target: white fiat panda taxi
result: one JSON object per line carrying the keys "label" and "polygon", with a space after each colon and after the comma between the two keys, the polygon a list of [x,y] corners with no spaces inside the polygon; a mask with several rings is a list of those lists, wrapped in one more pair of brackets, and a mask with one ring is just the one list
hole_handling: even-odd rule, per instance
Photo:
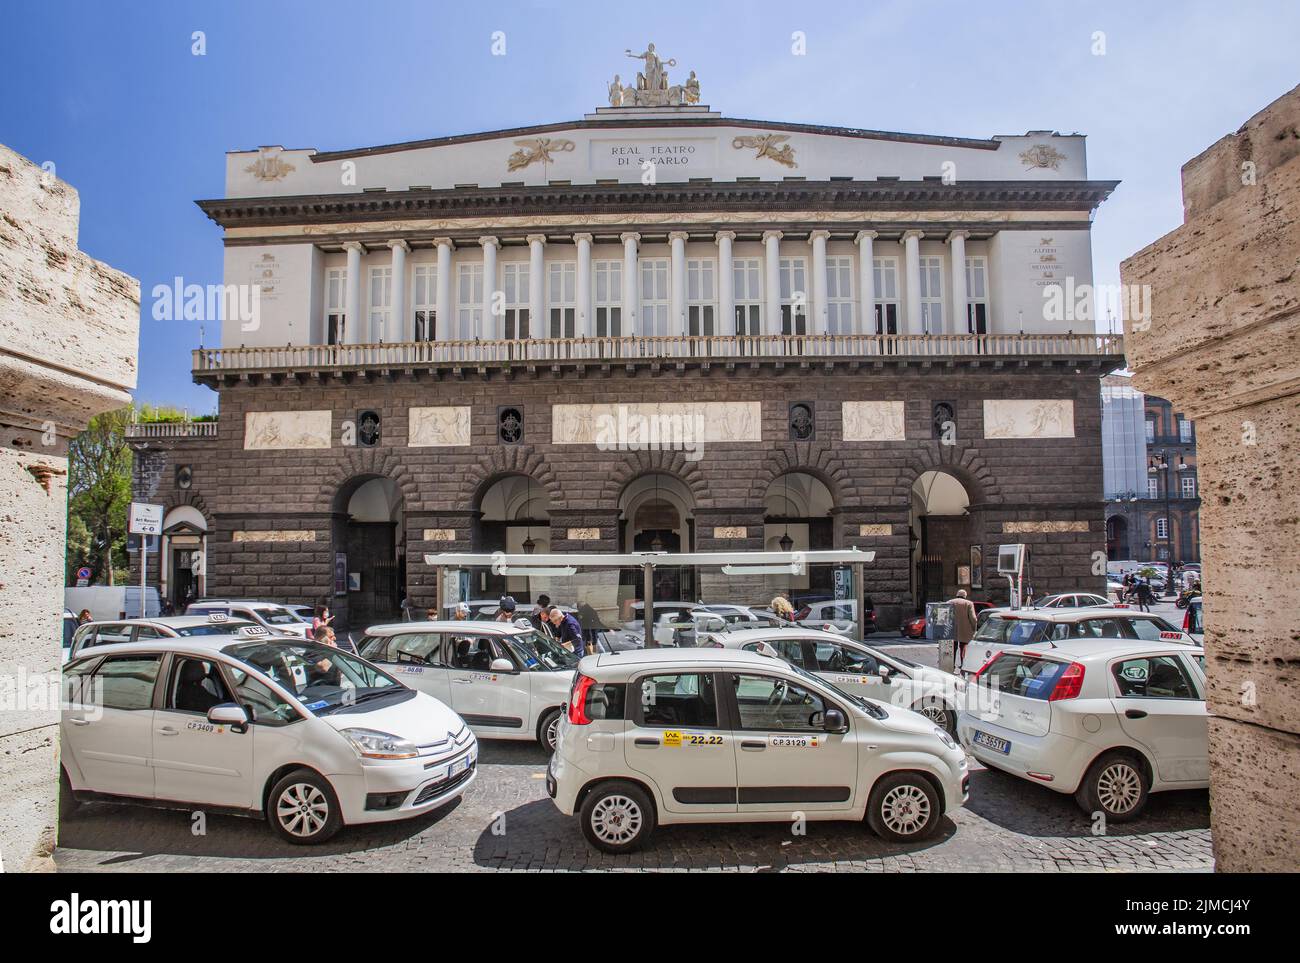
{"label": "white fiat panda taxi", "polygon": [[922,714],[861,698],[779,658],[731,648],[672,649],[637,650],[588,656],[579,665],[547,777],[547,792],[564,815],[577,815],[588,841],[603,852],[622,853],[641,847],[658,824],[682,823],[787,821],[800,812],[809,820],[863,820],[884,839],[902,842],[924,839],[938,830],[943,815],[962,806],[967,796],[967,757],[951,737]]}

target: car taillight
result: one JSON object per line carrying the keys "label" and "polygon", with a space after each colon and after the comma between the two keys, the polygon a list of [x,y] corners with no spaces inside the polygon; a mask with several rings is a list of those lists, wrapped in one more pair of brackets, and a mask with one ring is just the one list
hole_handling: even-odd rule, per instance
{"label": "car taillight", "polygon": [[1057,701],[1076,698],[1080,693],[1086,668],[1080,663],[1071,663],[1057,682],[1048,701]]}
{"label": "car taillight", "polygon": [[595,679],[582,675],[576,677],[568,710],[568,718],[570,723],[576,725],[585,725],[593,721],[586,715],[585,706],[588,692],[595,683]]}
{"label": "car taillight", "polygon": [[1183,630],[1186,634],[1191,632],[1192,613],[1190,603],[1185,612],[1183,627]]}

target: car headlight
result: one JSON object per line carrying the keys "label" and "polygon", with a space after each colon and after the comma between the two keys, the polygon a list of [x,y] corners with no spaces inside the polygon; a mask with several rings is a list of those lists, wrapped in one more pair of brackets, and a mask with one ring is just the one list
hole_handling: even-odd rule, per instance
{"label": "car headlight", "polygon": [[946,747],[954,750],[959,748],[957,744],[946,731],[936,726],[934,730],[937,736]]}
{"label": "car headlight", "polygon": [[349,741],[359,756],[364,758],[383,759],[406,759],[418,756],[418,749],[412,742],[388,733],[362,728],[349,728],[340,732]]}

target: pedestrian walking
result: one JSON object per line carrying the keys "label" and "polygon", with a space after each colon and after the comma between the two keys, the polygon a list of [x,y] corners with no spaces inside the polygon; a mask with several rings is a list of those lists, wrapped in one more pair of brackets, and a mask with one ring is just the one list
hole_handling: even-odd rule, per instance
{"label": "pedestrian walking", "polygon": [[977,626],[977,616],[975,606],[968,598],[968,592],[964,589],[959,589],[956,596],[948,603],[953,606],[954,618],[955,662],[957,669],[963,664],[967,646],[972,639]]}
{"label": "pedestrian walking", "polygon": [[1146,580],[1139,582],[1137,589],[1137,598],[1140,611],[1149,612],[1151,604],[1155,601],[1150,584]]}

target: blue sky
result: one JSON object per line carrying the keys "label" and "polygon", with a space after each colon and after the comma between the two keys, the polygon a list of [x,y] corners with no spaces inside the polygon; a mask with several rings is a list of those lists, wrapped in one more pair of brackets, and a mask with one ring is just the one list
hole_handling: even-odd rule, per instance
{"label": "blue sky", "polygon": [[[576,118],[603,103],[609,77],[630,71],[622,50],[651,41],[701,78],[704,102],[725,115],[973,137],[1046,129],[1087,134],[1090,176],[1124,182],[1097,215],[1093,233],[1096,282],[1118,283],[1118,261],[1181,223],[1179,166],[1296,84],[1300,5],[1293,2],[983,2],[710,2],[648,5],[544,0],[482,4],[349,0],[108,3],[43,0],[5,5],[0,45],[5,78],[0,100],[0,141],[39,163],[48,162],[81,193],[81,248],[142,281],[140,400],[212,411],[216,395],[191,383],[189,350],[199,344],[197,323],[152,321],[148,291],[178,275],[200,284],[221,282],[221,235],[192,202],[222,194],[223,152],[268,144],[335,149]],[[506,56],[492,56],[492,32],[505,32]],[[206,55],[191,55],[191,34],[206,33]],[[792,32],[805,32],[807,53],[791,55]],[[1105,34],[1105,54],[1093,54],[1095,32]]]}

